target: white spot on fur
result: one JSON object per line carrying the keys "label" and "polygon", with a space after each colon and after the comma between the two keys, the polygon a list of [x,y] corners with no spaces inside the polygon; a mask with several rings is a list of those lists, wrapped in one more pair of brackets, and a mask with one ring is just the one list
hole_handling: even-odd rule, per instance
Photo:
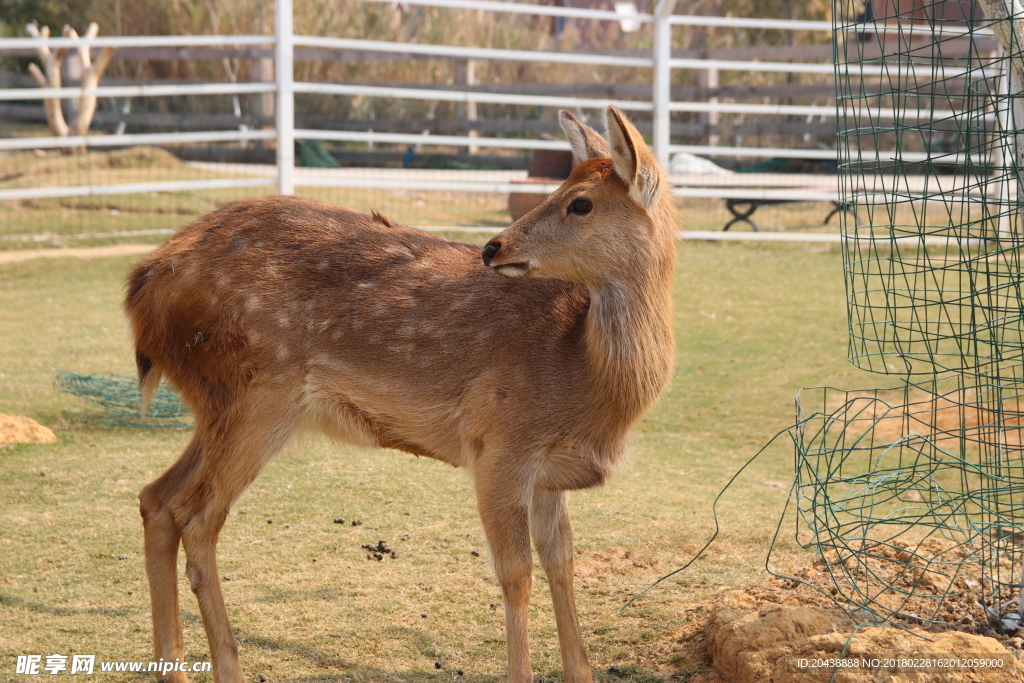
{"label": "white spot on fur", "polygon": [[390,246],[384,249],[386,253],[397,256],[409,260],[414,260],[415,256],[408,248],[399,246]]}

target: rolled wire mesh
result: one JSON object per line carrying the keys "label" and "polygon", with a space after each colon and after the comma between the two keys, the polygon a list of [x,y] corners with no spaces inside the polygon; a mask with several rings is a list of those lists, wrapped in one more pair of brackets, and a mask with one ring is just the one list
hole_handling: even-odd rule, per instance
{"label": "rolled wire mesh", "polygon": [[[901,379],[897,389],[855,392],[823,388],[803,391],[797,401],[798,425],[795,430],[798,515],[834,584],[833,595],[859,622],[917,623],[936,628],[1017,629],[1024,540],[1024,395],[1021,279],[1020,164],[1015,141],[1023,126],[1020,86],[1005,67],[1022,57],[1016,40],[1003,45],[979,3],[835,0],[840,197],[849,211],[842,216],[843,250],[850,332],[849,360],[861,369]],[[1020,22],[1011,6],[1004,22]]]}

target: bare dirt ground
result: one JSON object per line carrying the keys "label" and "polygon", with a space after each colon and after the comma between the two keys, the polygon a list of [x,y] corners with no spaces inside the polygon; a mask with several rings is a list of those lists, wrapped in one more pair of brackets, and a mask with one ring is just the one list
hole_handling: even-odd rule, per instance
{"label": "bare dirt ground", "polygon": [[[776,577],[742,591],[731,591],[686,610],[696,616],[677,636],[677,666],[689,681],[743,683],[872,683],[879,681],[902,683],[1016,683],[1024,679],[1024,639],[995,632],[976,602],[981,597],[979,567],[966,563],[948,588],[958,590],[936,610],[933,602],[924,597],[907,600],[899,591],[887,590],[891,595],[878,595],[879,601],[899,600],[907,617],[898,620],[899,626],[868,626],[855,629],[853,621],[829,596],[843,602],[824,564],[816,564],[798,574],[799,582]],[[923,568],[907,567],[910,556],[896,546],[867,560],[878,577],[896,588],[906,581],[934,586],[939,594],[949,577]],[[923,556],[935,554],[951,562],[956,551],[946,542],[929,539],[915,550]],[[941,622],[925,625],[912,614],[935,614]]]}
{"label": "bare dirt ground", "polygon": [[147,253],[155,249],[157,245],[135,244],[122,244],[96,247],[33,249],[0,251],[0,264],[18,262],[40,258],[75,258],[88,259]]}
{"label": "bare dirt ground", "polygon": [[56,443],[58,440],[52,430],[27,417],[7,415],[0,413],[0,444],[29,443]]}

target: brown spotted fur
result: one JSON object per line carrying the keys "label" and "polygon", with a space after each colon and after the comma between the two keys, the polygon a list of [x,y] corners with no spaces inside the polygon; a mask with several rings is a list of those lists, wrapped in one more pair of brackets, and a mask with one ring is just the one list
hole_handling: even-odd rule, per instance
{"label": "brown spotted fur", "polygon": [[[608,110],[609,143],[564,112],[561,118],[580,166],[548,200],[491,241],[498,248],[488,268],[477,249],[393,224],[388,220],[293,197],[258,198],[231,203],[187,226],[131,270],[126,301],[142,384],[148,396],[164,375],[194,410],[197,430],[180,459],[140,493],[157,659],[184,658],[176,579],[178,543],[186,552],[186,572],[200,607],[218,683],[244,680],[216,569],[216,540],[232,504],[276,452],[299,429],[316,429],[350,443],[398,449],[468,468],[475,482],[480,513],[505,601],[511,681],[532,681],[525,618],[532,571],[531,536],[551,585],[566,682],[591,680],[573,598],[571,536],[564,491],[600,485],[622,453],[627,433],[660,394],[672,369],[670,285],[675,252],[673,211],[659,167],[635,130],[616,109]],[[592,199],[593,211],[581,216],[566,210],[578,196]],[[182,683],[185,674],[171,672],[166,682]]]}

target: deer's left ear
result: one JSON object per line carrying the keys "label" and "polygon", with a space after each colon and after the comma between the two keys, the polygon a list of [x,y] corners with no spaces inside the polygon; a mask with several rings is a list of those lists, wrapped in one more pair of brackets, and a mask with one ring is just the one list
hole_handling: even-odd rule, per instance
{"label": "deer's left ear", "polygon": [[630,196],[647,211],[653,205],[662,181],[662,174],[659,163],[637,130],[615,106],[609,106],[606,112],[606,124],[610,153],[616,172],[628,186]]}

